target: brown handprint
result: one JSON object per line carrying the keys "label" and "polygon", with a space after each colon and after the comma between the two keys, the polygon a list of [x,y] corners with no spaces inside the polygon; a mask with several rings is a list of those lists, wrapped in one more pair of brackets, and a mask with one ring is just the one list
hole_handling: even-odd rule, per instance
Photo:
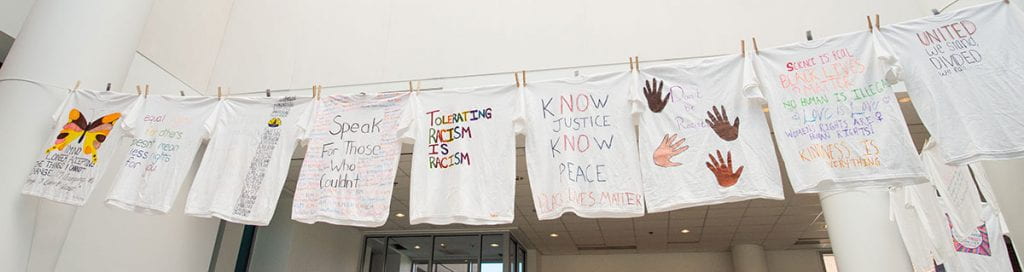
{"label": "brown handprint", "polygon": [[653,159],[655,164],[662,167],[673,167],[681,165],[680,163],[672,162],[671,158],[687,150],[690,146],[682,146],[682,145],[686,138],[682,138],[678,141],[674,141],[677,136],[676,134],[671,135],[666,134],[660,144],[654,152]]}
{"label": "brown handprint", "polygon": [[714,116],[711,111],[707,112],[708,117],[705,121],[714,131],[720,138],[726,141],[732,141],[738,138],[738,132],[740,123],[738,117],[735,119],[734,124],[730,124],[728,118],[725,108],[721,105],[721,112],[718,107],[713,106]]}
{"label": "brown handprint", "polygon": [[645,80],[644,94],[647,100],[649,109],[653,112],[657,113],[662,111],[667,104],[671,96],[671,91],[662,100],[661,96],[663,88],[664,83],[663,81],[659,82],[656,78],[652,78],[652,80]]}
{"label": "brown handprint", "polygon": [[744,167],[740,166],[734,174],[733,169],[731,151],[727,153],[727,159],[723,159],[720,150],[716,150],[717,155],[717,159],[709,153],[710,162],[706,162],[708,169],[712,171],[721,187],[730,187],[736,184],[742,173]]}

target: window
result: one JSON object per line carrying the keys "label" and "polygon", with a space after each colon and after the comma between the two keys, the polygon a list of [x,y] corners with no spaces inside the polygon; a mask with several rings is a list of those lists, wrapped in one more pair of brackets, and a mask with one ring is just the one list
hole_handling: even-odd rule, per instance
{"label": "window", "polygon": [[514,240],[509,232],[501,233],[480,233],[421,235],[388,235],[367,237],[364,242],[365,247],[360,272],[504,272],[509,271],[520,272],[525,271],[526,250]]}
{"label": "window", "polygon": [[835,256],[831,253],[824,253],[823,252],[822,257],[826,272],[839,272],[838,268],[836,264]]}

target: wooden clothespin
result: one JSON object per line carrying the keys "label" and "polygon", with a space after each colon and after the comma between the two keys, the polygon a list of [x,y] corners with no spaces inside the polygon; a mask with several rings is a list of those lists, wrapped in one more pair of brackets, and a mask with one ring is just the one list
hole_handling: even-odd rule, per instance
{"label": "wooden clothespin", "polygon": [[265,92],[266,97],[269,97],[267,98],[271,97],[270,89],[266,89]]}
{"label": "wooden clothespin", "polygon": [[867,18],[867,23],[869,30],[869,32],[873,32],[874,30],[874,24],[872,23],[871,16],[869,15],[865,17]]}
{"label": "wooden clothespin", "polygon": [[741,53],[741,57],[745,57],[745,40],[741,40],[740,43]]}
{"label": "wooden clothespin", "polygon": [[105,91],[108,91],[108,93],[111,89],[111,83],[107,83]]}
{"label": "wooden clothespin", "polygon": [[149,84],[146,84],[144,90],[144,97],[147,97],[148,99],[148,96],[150,88]]}
{"label": "wooden clothespin", "polygon": [[218,86],[217,89],[217,95],[218,99],[222,99],[223,97],[222,87]]}
{"label": "wooden clothespin", "polygon": [[524,70],[521,71],[522,75],[522,85],[523,87],[527,86],[526,71]]}
{"label": "wooden clothespin", "polygon": [[80,85],[80,80],[76,80],[75,84],[72,89],[69,90],[72,92],[77,91],[79,89]]}
{"label": "wooden clothespin", "polygon": [[631,57],[629,57],[629,68],[631,72],[634,71],[634,59],[631,55]]}
{"label": "wooden clothespin", "polygon": [[185,96],[185,92],[183,90],[179,90],[180,96]]}
{"label": "wooden clothespin", "polygon": [[136,85],[137,95],[142,95],[142,89],[141,85]]}
{"label": "wooden clothespin", "polygon": [[514,72],[514,75],[517,88],[523,87],[522,86],[519,77],[519,72]]}
{"label": "wooden clothespin", "polygon": [[755,51],[755,54],[759,53],[759,50],[758,45],[756,41],[756,38],[752,37],[752,44]]}
{"label": "wooden clothespin", "polygon": [[880,30],[881,30],[880,25],[880,18],[879,14],[875,14],[875,29]]}
{"label": "wooden clothespin", "polygon": [[413,92],[413,85],[412,81],[408,81],[408,92],[411,93]]}
{"label": "wooden clothespin", "polygon": [[415,91],[418,92],[421,90],[421,81],[416,81],[416,84]]}

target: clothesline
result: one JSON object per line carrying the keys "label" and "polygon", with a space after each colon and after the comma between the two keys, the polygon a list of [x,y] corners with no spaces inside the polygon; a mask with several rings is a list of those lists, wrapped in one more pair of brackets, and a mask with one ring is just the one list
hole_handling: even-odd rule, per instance
{"label": "clothesline", "polygon": [[[461,75],[423,78],[406,80],[397,80],[348,84],[330,85],[321,86],[324,88],[342,88],[390,84],[421,81],[432,81],[454,79],[493,76],[511,74],[515,71],[509,71],[507,72],[498,72],[484,73]],[[595,64],[585,65],[556,67],[528,70],[528,72],[542,72],[579,69],[614,66],[616,65],[629,64],[628,62],[616,62],[612,63]],[[714,55],[709,55],[682,57],[666,58],[651,60],[645,60],[644,63],[655,63],[714,57],[726,54],[716,54]],[[269,89],[271,93],[311,90],[312,86],[302,88]],[[258,94],[265,93],[267,89],[261,90],[244,91],[237,93],[233,93],[230,95],[237,95]],[[433,88],[420,89],[420,91],[425,91],[440,90],[444,87],[437,87]],[[389,90],[387,91],[380,91],[383,93],[408,91],[406,90]]]}

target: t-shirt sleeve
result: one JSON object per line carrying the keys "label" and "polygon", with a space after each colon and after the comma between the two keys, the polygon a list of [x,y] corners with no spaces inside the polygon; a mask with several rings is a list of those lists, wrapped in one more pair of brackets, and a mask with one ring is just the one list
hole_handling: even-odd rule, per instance
{"label": "t-shirt sleeve", "polygon": [[215,108],[211,113],[205,120],[203,124],[204,129],[206,133],[206,138],[210,138],[215,132],[218,127],[219,119],[224,115],[225,105],[225,100],[218,100],[215,106]]}
{"label": "t-shirt sleeve", "polygon": [[144,115],[147,99],[142,98],[135,100],[125,113],[124,120],[120,123],[125,133],[124,136],[129,137],[135,137],[140,134],[138,130],[140,129],[139,123],[140,117]]}
{"label": "t-shirt sleeve", "polygon": [[895,84],[902,80],[902,68],[896,55],[892,54],[888,45],[880,35],[875,32],[870,35],[871,43],[876,54],[876,58],[885,66],[887,70],[885,76],[886,83]]}
{"label": "t-shirt sleeve", "polygon": [[55,127],[63,125],[60,121],[67,115],[68,107],[72,104],[72,100],[75,93],[73,92],[69,92],[63,99],[61,103],[60,103],[51,117],[53,121],[52,122],[52,127],[56,128]]}
{"label": "t-shirt sleeve", "polygon": [[746,98],[756,100],[762,103],[766,103],[765,97],[762,91],[759,77],[757,75],[753,61],[754,56],[750,55],[743,58],[743,68],[742,83],[743,93]]}
{"label": "t-shirt sleeve", "polygon": [[417,133],[417,122],[415,122],[415,117],[414,113],[417,111],[419,102],[417,93],[410,94],[410,96],[404,106],[399,121],[397,134],[401,142],[410,144],[415,143],[415,136]]}
{"label": "t-shirt sleeve", "polygon": [[516,100],[514,104],[514,111],[512,116],[513,128],[516,134],[526,134],[525,109],[525,89],[521,87],[517,88],[515,96]]}
{"label": "t-shirt sleeve", "polygon": [[305,103],[305,105],[298,120],[297,129],[298,127],[297,139],[299,142],[304,143],[308,140],[312,127],[316,113],[319,109],[320,105],[320,101],[316,98],[312,98],[309,102]]}
{"label": "t-shirt sleeve", "polygon": [[631,106],[630,111],[633,120],[636,122],[640,116],[648,106],[645,98],[640,94],[645,90],[643,86],[647,86],[648,82],[638,71],[633,71],[631,78],[631,83],[628,90],[628,99]]}

